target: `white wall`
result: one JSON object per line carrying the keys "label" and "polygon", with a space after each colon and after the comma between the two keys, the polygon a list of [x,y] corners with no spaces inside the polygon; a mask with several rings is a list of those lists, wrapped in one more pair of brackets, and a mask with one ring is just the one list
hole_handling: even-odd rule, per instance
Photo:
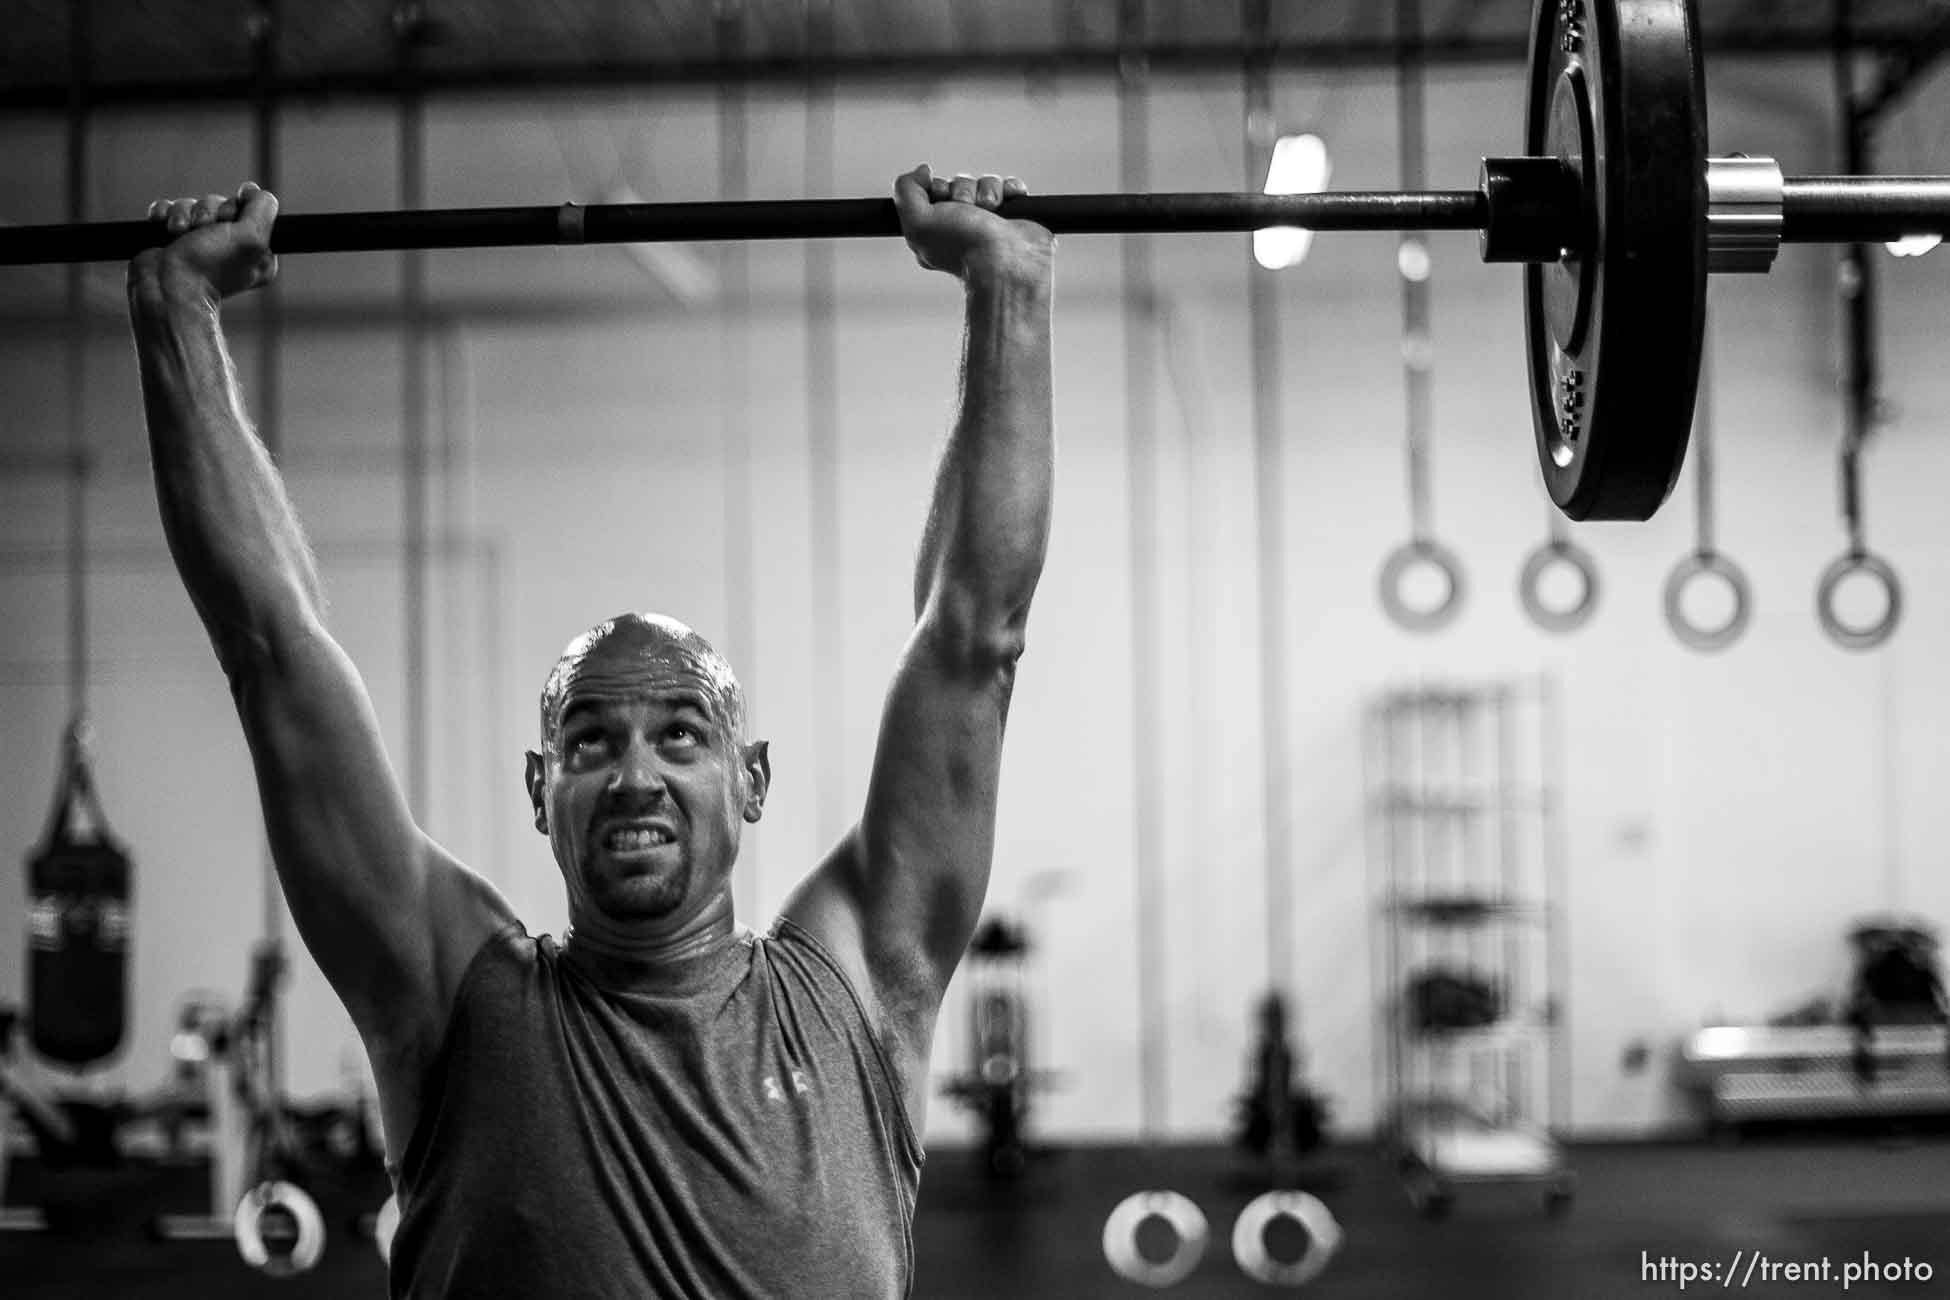
{"label": "white wall", "polygon": [[[1844,544],[1834,508],[1840,338],[1831,249],[1787,249],[1771,276],[1714,283],[1721,545],[1751,576],[1759,606],[1746,640],[1717,658],[1681,649],[1658,611],[1664,573],[1691,548],[1691,475],[1650,524],[1576,527],[1603,569],[1603,608],[1584,631],[1555,639],[1524,621],[1513,584],[1547,522],[1529,438],[1516,272],[1479,264],[1472,235],[1435,236],[1435,524],[1469,570],[1473,602],[1452,631],[1423,639],[1395,630],[1372,598],[1380,558],[1406,536],[1394,237],[1324,235],[1305,266],[1282,276],[1291,765],[1280,783],[1295,830],[1296,991],[1314,1074],[1349,1129],[1372,1118],[1369,880],[1359,747],[1363,703],[1402,680],[1555,674],[1564,708],[1575,1126],[1587,1132],[1652,1132],[1681,1115],[1663,1069],[1674,1038],[1712,1012],[1759,1017],[1835,987],[1844,974],[1843,927],[1855,912],[1898,904],[1950,923],[1940,745],[1950,700],[1931,667],[1950,647],[1940,496],[1950,477],[1950,383],[1937,359],[1950,256],[1884,262],[1884,388],[1896,414],[1865,462],[1870,540],[1904,575],[1909,612],[1895,642],[1866,656],[1829,645],[1811,615],[1815,577]],[[752,588],[729,590],[720,320],[670,301],[616,249],[434,255],[435,295],[505,308],[462,315],[442,344],[467,377],[436,516],[458,540],[434,565],[428,826],[509,893],[537,931],[562,925],[560,881],[525,812],[518,779],[540,679],[571,634],[623,607],[658,607],[721,639],[743,614],[754,643],[727,647],[747,677],[778,781],[738,886],[741,910],[762,921],[860,801],[886,675],[906,630],[911,561],[954,395],[958,296],[890,240],[840,245],[838,608],[814,607],[800,245],[752,246]],[[1061,892],[1037,903],[1044,1061],[1068,1077],[1043,1114],[1057,1137],[1128,1137],[1138,1132],[1139,963],[1164,970],[1169,1133],[1218,1133],[1243,1066],[1250,1001],[1265,984],[1265,817],[1244,239],[1188,235],[1156,244],[1160,280],[1177,318],[1186,401],[1159,378],[1158,626],[1133,629],[1118,251],[1113,239],[1066,238],[1058,272],[1058,521],[1012,716],[992,902],[1016,907],[1060,872]],[[94,700],[104,801],[138,859],[135,1024],[110,1078],[141,1086],[162,1076],[173,1002],[190,987],[238,991],[263,908],[261,833],[246,758],[219,672],[163,552],[142,454],[139,402],[127,345],[111,328],[90,349],[87,430],[103,467],[91,491]],[[365,670],[396,765],[406,770],[398,447],[400,362],[391,322],[290,328],[284,362],[287,472],[323,564],[337,631]],[[65,438],[62,342],[15,328],[0,350],[0,841],[19,857],[39,837],[65,714],[64,489],[46,458]],[[433,206],[598,199],[619,157],[643,194],[679,200],[716,194],[716,116],[707,97],[436,104],[429,115]],[[1115,102],[1107,86],[1067,82],[883,90],[842,100],[832,194],[871,194],[912,162],[1014,171],[1045,192],[1118,189]],[[133,215],[153,196],[234,186],[250,153],[241,113],[108,117],[95,141],[92,214]],[[1827,79],[1819,66],[1746,65],[1713,74],[1714,148],[1778,154],[1790,173],[1832,169]],[[341,106],[289,116],[281,187],[287,212],[394,205],[392,124],[383,112]],[[1393,91],[1384,77],[1320,72],[1282,81],[1279,116],[1329,135],[1338,189],[1395,186]],[[1239,189],[1244,177],[1237,84],[1219,79],[1159,86],[1152,113],[1155,189]],[[1440,72],[1430,90],[1431,186],[1468,188],[1480,155],[1516,151],[1521,77],[1509,70]],[[314,968],[301,961],[292,997],[292,1085],[302,1093],[336,1087],[355,1039]],[[1135,942],[1138,750],[1161,752],[1165,951]],[[62,220],[59,123],[10,122],[8,220]],[[805,124],[796,100],[766,93],[753,100],[752,196],[799,196]],[[287,258],[290,308],[380,302],[398,283],[393,258]],[[1888,135],[1887,170],[1945,170],[1941,89],[1932,89]],[[29,269],[0,276],[0,313],[58,305],[59,276]],[[0,923],[0,1000],[20,996],[23,927]],[[1154,638],[1160,698],[1134,702],[1134,637]],[[601,318],[528,320],[507,301],[604,306]],[[817,677],[820,627],[838,627],[838,680]],[[1638,1038],[1660,1049],[1649,1072],[1626,1075],[1620,1054]],[[962,1023],[951,1000],[937,1065],[954,1065]],[[236,352],[249,383],[254,343],[239,307]],[[816,701],[836,693],[841,729],[830,735]],[[937,1105],[935,1135],[961,1133],[960,1117]],[[120,273],[94,274],[111,305]]]}

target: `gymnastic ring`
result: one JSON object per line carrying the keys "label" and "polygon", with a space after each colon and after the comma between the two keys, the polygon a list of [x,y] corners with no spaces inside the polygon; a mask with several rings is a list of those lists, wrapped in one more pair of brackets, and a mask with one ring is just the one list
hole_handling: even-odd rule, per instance
{"label": "gymnastic ring", "polygon": [[[1744,632],[1751,616],[1752,605],[1750,587],[1742,570],[1730,560],[1714,551],[1698,551],[1681,560],[1668,576],[1664,590],[1664,606],[1667,621],[1679,641],[1695,649],[1712,652],[1733,645]],[[1717,627],[1702,627],[1689,621],[1684,610],[1683,596],[1686,586],[1696,578],[1709,574],[1722,580],[1733,595],[1733,609],[1725,622]]]}
{"label": "gymnastic ring", "polygon": [[[1233,1228],[1232,1248],[1236,1263],[1246,1275],[1262,1283],[1277,1286],[1301,1286],[1314,1279],[1328,1266],[1341,1244],[1343,1232],[1327,1205],[1309,1193],[1291,1190],[1273,1190],[1259,1195],[1242,1210]],[[1266,1228],[1281,1217],[1295,1221],[1307,1233],[1307,1246],[1298,1258],[1289,1262],[1276,1261],[1265,1248],[1264,1235]]]}
{"label": "gymnastic ring", "polygon": [[[252,1188],[240,1199],[233,1220],[233,1235],[241,1257],[251,1267],[274,1277],[288,1277],[311,1269],[321,1257],[325,1241],[325,1225],[317,1204],[304,1190],[286,1181],[267,1181]],[[262,1231],[263,1216],[274,1208],[290,1214],[298,1232],[290,1254],[274,1258],[265,1243]]]}
{"label": "gymnastic ring", "polygon": [[[1900,582],[1893,568],[1878,556],[1864,550],[1852,549],[1831,563],[1824,572],[1818,587],[1817,610],[1822,626],[1829,636],[1844,648],[1862,650],[1880,646],[1894,631],[1902,614],[1902,591]],[[1834,607],[1834,599],[1842,581],[1856,572],[1863,572],[1875,578],[1883,587],[1887,599],[1884,611],[1879,621],[1865,627],[1852,627],[1841,620]]]}
{"label": "gymnastic ring", "polygon": [[401,1208],[396,1194],[389,1195],[375,1216],[373,1233],[375,1245],[382,1261],[389,1265],[394,1240],[401,1221]]}
{"label": "gymnastic ring", "polygon": [[[1160,1289],[1175,1285],[1196,1270],[1209,1238],[1209,1225],[1205,1215],[1193,1201],[1176,1191],[1136,1192],[1120,1202],[1106,1219],[1102,1242],[1105,1259],[1118,1275],[1133,1282]],[[1154,1217],[1164,1219],[1176,1234],[1177,1242],[1170,1257],[1156,1262],[1146,1259],[1137,1247],[1137,1231],[1143,1222]]]}
{"label": "gymnastic ring", "polygon": [[[1595,564],[1588,552],[1566,538],[1552,538],[1529,553],[1521,571],[1519,589],[1523,607],[1530,618],[1541,629],[1552,632],[1569,632],[1581,627],[1595,611],[1599,593],[1599,579]],[[1566,564],[1578,574],[1582,584],[1580,597],[1573,605],[1556,609],[1542,601],[1541,586],[1543,574],[1556,564]]]}
{"label": "gymnastic ring", "polygon": [[[1460,564],[1452,552],[1433,539],[1415,538],[1392,551],[1384,562],[1379,578],[1380,600],[1391,620],[1404,629],[1419,632],[1433,632],[1445,627],[1461,609],[1466,591],[1466,584]],[[1401,584],[1408,571],[1417,564],[1431,565],[1442,574],[1447,584],[1446,594],[1436,605],[1421,609],[1410,607],[1401,596]]]}

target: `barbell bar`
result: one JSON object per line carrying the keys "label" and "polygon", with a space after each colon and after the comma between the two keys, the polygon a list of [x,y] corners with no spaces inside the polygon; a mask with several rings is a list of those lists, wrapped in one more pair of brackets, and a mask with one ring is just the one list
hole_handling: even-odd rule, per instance
{"label": "barbell bar", "polygon": [[[1526,338],[1539,465],[1554,503],[1573,519],[1647,519],[1664,503],[1683,462],[1695,401],[1707,273],[1768,271],[1781,244],[1883,242],[1921,233],[1950,237],[1950,176],[1785,176],[1773,159],[1705,155],[1704,63],[1696,33],[1698,0],[1535,0],[1522,156],[1483,158],[1475,191],[1345,191],[1295,195],[1228,193],[1030,195],[1003,201],[1002,215],[1039,222],[1058,234],[1238,232],[1285,226],[1324,231],[1476,230],[1483,261],[1524,264]],[[541,206],[284,215],[275,224],[271,249],[283,254],[687,241],[728,241],[893,236],[901,230],[891,198]],[[173,237],[155,221],[127,221],[0,228],[0,265],[125,260]]]}
{"label": "barbell bar", "polygon": [[[1245,232],[1284,226],[1326,231],[1476,231],[1488,235],[1519,225],[1532,244],[1486,246],[1485,261],[1551,261],[1585,241],[1576,228],[1574,183],[1560,196],[1545,192],[1549,181],[1522,165],[1551,159],[1485,158],[1485,189],[1446,191],[1341,191],[1309,194],[1193,193],[1030,195],[1004,200],[997,210],[1006,217],[1036,221],[1058,234]],[[528,206],[280,215],[270,245],[279,255],[652,242],[748,241],[893,236],[901,229],[892,199],[833,199]],[[1883,242],[1915,234],[1950,233],[1950,177],[1803,176],[1782,180],[1777,243]],[[158,222],[143,220],[0,227],[0,265],[121,261],[175,238]]]}

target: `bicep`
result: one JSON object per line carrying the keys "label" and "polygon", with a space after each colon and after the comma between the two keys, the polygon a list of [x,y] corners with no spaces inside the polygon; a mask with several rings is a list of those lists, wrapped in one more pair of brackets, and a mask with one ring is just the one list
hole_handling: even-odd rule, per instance
{"label": "bicep", "polygon": [[447,877],[463,873],[416,826],[384,749],[371,699],[350,658],[322,626],[309,619],[278,637],[231,680],[255,768],[270,847],[284,894],[305,944],[363,1032],[410,1032],[416,1019],[437,1017],[441,976],[434,911]]}

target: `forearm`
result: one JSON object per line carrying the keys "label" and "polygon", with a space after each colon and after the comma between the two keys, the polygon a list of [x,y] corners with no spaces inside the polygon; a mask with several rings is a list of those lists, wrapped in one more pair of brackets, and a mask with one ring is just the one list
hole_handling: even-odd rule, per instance
{"label": "forearm", "polygon": [[974,639],[1019,647],[1028,607],[1043,566],[1049,530],[1054,460],[1051,359],[1051,270],[1046,249],[1039,256],[1017,257],[1006,265],[980,264],[965,275],[966,314],[960,411],[941,462],[916,577],[916,616],[931,610]]}
{"label": "forearm", "polygon": [[316,609],[319,589],[315,566],[272,459],[248,424],[234,371],[219,328],[217,306],[198,293],[176,290],[151,277],[131,283],[130,302],[158,499],[166,538],[181,576],[227,670],[236,668],[239,656],[263,650],[278,629]]}

